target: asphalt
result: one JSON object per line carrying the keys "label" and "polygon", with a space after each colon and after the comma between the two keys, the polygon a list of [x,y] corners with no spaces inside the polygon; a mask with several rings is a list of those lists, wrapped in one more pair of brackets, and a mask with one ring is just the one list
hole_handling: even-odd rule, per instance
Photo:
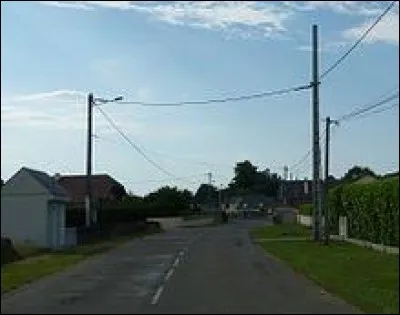
{"label": "asphalt", "polygon": [[2,295],[1,313],[8,314],[14,313],[59,314],[73,313],[110,314],[133,313],[184,314],[218,313],[223,314],[286,313],[316,313],[320,314],[357,313],[356,309],[339,299],[325,292],[316,285],[266,253],[257,245],[251,243],[248,233],[249,229],[267,223],[262,220],[238,220],[222,226],[179,228],[160,234],[153,235],[138,239],[108,253],[83,262],[59,274],[50,276],[9,294]]}

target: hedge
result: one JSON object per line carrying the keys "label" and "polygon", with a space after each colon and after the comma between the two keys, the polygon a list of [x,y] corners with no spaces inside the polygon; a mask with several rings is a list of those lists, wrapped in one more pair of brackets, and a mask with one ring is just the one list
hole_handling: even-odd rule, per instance
{"label": "hedge", "polygon": [[[171,207],[171,205],[166,205],[155,203],[137,203],[122,201],[115,201],[111,202],[103,203],[97,205],[98,223],[102,226],[111,226],[118,223],[138,221],[143,221],[150,217],[163,217],[183,215],[190,213],[190,209]],[[80,207],[68,207],[66,215],[66,227],[80,227],[85,226],[85,209]]]}
{"label": "hedge", "polygon": [[313,209],[313,205],[311,204],[303,204],[299,206],[299,207],[300,212],[298,212],[302,215],[312,215]]}
{"label": "hedge", "polygon": [[391,180],[379,181],[366,184],[349,184],[333,188],[329,192],[327,201],[330,213],[330,220],[332,228],[337,231],[338,227],[338,216],[346,216],[348,219],[348,233],[349,237],[369,241],[375,243],[394,246],[399,246],[399,181],[397,177]]}

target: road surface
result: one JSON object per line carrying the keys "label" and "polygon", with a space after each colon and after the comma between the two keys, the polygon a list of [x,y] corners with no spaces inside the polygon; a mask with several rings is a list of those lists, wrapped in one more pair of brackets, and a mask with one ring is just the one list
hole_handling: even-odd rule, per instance
{"label": "road surface", "polygon": [[250,228],[266,223],[261,220],[238,220],[225,225],[212,227],[178,228],[163,234],[157,234],[138,239],[110,252],[79,264],[58,275],[48,277],[15,292],[2,296],[1,313],[35,313],[48,314],[83,313],[111,314],[132,313],[164,314],[235,313],[239,314],[262,313],[354,313],[356,309],[336,298],[323,292],[320,288],[263,252],[261,248],[251,243],[248,234]]}

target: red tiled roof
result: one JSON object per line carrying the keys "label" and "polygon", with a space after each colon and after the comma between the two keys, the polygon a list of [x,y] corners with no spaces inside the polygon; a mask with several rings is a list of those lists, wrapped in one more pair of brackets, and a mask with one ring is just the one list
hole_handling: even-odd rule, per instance
{"label": "red tiled roof", "polygon": [[[124,187],[118,182],[110,176],[105,174],[91,176],[92,194],[93,199],[116,199],[115,190],[118,189],[125,191]],[[86,175],[70,175],[68,176],[62,176],[58,179],[58,183],[66,189],[71,198],[71,202],[84,202],[86,193]]]}

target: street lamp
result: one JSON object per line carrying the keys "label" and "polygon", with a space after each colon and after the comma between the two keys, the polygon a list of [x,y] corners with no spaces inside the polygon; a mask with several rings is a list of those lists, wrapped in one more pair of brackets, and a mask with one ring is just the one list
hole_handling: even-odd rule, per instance
{"label": "street lamp", "polygon": [[[85,209],[85,221],[86,227],[89,227],[92,219],[95,223],[97,221],[97,217],[96,213],[92,211],[93,206],[92,201],[91,177],[92,173],[92,127],[93,121],[92,117],[93,107],[108,103],[113,102],[122,101],[124,97],[119,96],[112,99],[94,98],[93,93],[89,93],[87,102],[88,106],[87,125],[88,130],[87,135],[87,157],[86,184]],[[97,101],[101,104],[96,104]]]}

